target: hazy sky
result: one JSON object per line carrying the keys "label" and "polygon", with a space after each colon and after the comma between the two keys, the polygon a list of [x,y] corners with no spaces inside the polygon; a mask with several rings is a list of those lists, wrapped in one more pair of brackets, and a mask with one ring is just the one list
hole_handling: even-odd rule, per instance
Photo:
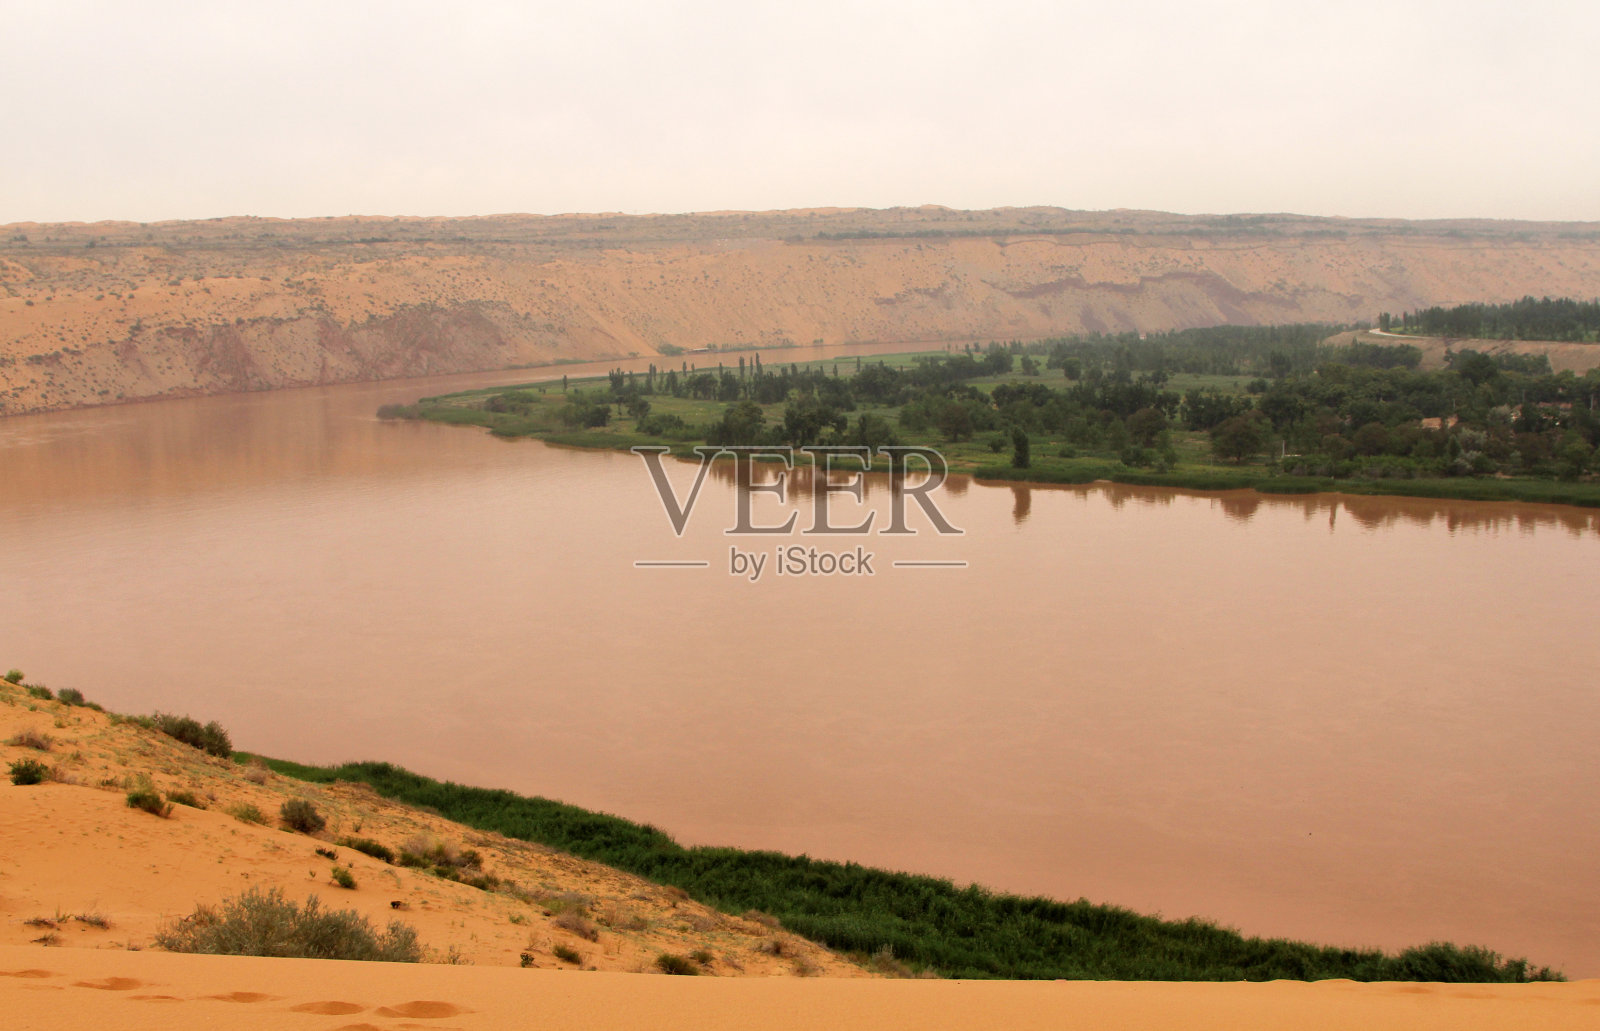
{"label": "hazy sky", "polygon": [[1201,212],[1275,211],[1358,216],[1600,219],[1600,4],[1589,0],[1323,2],[1124,0],[1120,2],[673,2],[571,2],[195,3],[0,1],[0,221],[194,218],[223,215],[462,214],[623,210],[661,212],[936,203],[965,208],[1031,204]]}

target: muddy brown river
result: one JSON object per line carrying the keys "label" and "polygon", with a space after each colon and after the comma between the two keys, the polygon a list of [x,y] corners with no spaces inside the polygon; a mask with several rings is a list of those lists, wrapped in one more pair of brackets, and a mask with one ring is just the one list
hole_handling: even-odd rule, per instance
{"label": "muddy brown river", "polygon": [[[1486,945],[1582,976],[1600,976],[1600,634],[1600,513],[1557,507],[1318,496],[1197,495],[1108,485],[1055,490],[952,482],[929,495],[962,536],[939,536],[913,504],[910,535],[805,536],[814,499],[804,476],[786,504],[757,491],[751,510],[764,523],[802,512],[793,535],[728,537],[739,490],[721,467],[707,477],[682,539],[675,535],[640,458],[496,440],[476,430],[375,420],[377,405],[470,386],[587,371],[577,368],[209,398],[0,419],[0,664],[124,711],[173,710],[223,722],[240,747],[311,762],[380,757],[438,777],[550,796],[659,825],[684,842],[781,849],[1181,917],[1200,915],[1251,933],[1388,949],[1440,939]],[[871,575],[729,574],[730,549],[776,561],[778,547],[871,554]],[[886,516],[895,491],[874,478],[863,501],[832,495],[839,523]],[[696,467],[671,463],[671,483],[686,496]]]}

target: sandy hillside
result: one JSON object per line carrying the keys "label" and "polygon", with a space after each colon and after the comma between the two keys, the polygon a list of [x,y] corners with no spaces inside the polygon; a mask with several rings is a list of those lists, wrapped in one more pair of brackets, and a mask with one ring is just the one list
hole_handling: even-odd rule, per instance
{"label": "sandy hillside", "polygon": [[[0,767],[30,757],[54,767],[64,781],[22,787],[0,778],[0,945],[127,950],[149,947],[159,925],[253,887],[278,888],[297,901],[315,893],[328,907],[358,910],[380,929],[396,918],[414,926],[437,962],[455,956],[474,965],[634,971],[653,969],[657,955],[709,952],[708,974],[865,976],[866,972],[821,947],[758,922],[720,914],[659,885],[546,848],[475,831],[381,799],[362,785],[312,786],[220,760],[161,735],[84,708],[29,697],[19,686],[0,685]],[[393,866],[334,842],[347,835],[373,839],[392,848],[474,850],[482,856],[481,872],[507,882],[498,890],[481,890],[416,869]],[[142,775],[165,792],[190,791],[206,809],[176,805],[167,819],[127,807],[126,784]],[[316,837],[278,829],[279,807],[289,798],[311,799],[328,822]],[[251,804],[267,817],[267,825],[243,822],[227,810]],[[351,871],[357,887],[343,890],[329,880],[335,862]],[[48,740],[48,752],[12,743],[27,735]],[[576,964],[556,959],[554,948],[562,945],[583,957]],[[336,853],[336,861],[316,853],[319,847]]]}
{"label": "sandy hillside", "polygon": [[965,212],[934,207],[633,217],[618,215],[276,220],[243,218],[171,223],[17,224],[0,227],[0,412],[11,413],[149,398],[410,376],[729,345],[1025,339],[1079,331],[1161,330],[1233,322],[1354,321],[1433,304],[1508,300],[1527,294],[1600,296],[1600,226],[1588,224],[1355,220],[1272,215],[1214,217],[1036,208]]}

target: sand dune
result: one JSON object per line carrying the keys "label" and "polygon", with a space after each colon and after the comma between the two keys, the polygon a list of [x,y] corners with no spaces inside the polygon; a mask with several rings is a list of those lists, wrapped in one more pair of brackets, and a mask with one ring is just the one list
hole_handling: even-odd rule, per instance
{"label": "sand dune", "polygon": [[0,227],[0,412],[10,413],[151,398],[483,370],[572,359],[650,355],[703,346],[1026,339],[1080,331],[1148,331],[1228,323],[1372,320],[1381,311],[1537,294],[1600,296],[1600,230],[1589,224],[1318,219],[1290,215],[1195,217],[1146,212],[1077,212],[1048,208],[972,212],[919,208],[650,216],[503,216],[461,219],[227,219],[170,223],[22,224]]}
{"label": "sand dune", "polygon": [[718,979],[595,973],[568,976],[549,971],[173,955],[3,946],[0,950],[0,999],[8,1026],[25,1031],[74,1031],[78,1029],[306,1029],[310,1031],[537,1028],[633,1031],[639,1028],[727,1031],[858,1028],[886,1031],[931,1031],[943,1028],[1059,1029],[1064,1028],[1247,1031],[1251,1029],[1359,1029],[1363,1031],[1472,1031],[1536,1027],[1546,1031],[1593,1028],[1600,1009],[1600,982],[1492,986],[1274,982],[1262,984]]}
{"label": "sand dune", "polygon": [[[326,907],[357,910],[380,929],[395,917],[415,927],[436,961],[453,955],[473,964],[634,971],[651,970],[658,954],[706,951],[714,957],[706,972],[724,976],[821,974],[866,977],[863,969],[804,939],[704,907],[671,889],[544,847],[482,833],[380,798],[363,786],[342,784],[321,787],[249,770],[89,709],[29,698],[17,687],[0,684],[0,741],[13,741],[21,731],[51,739],[49,752],[0,743],[0,769],[19,759],[34,758],[54,766],[68,782],[17,786],[0,779],[0,944],[111,949],[148,948],[159,925],[252,888],[279,889],[296,901],[316,894]],[[508,883],[503,890],[485,891],[417,869],[397,867],[335,843],[346,835],[375,839],[397,851],[412,841],[480,852],[484,871]],[[190,791],[207,809],[176,805],[167,819],[127,807],[126,784],[142,773],[164,792]],[[314,837],[278,829],[278,808],[289,798],[309,798],[327,819],[328,828]],[[227,811],[241,805],[253,805],[268,819],[266,826],[242,821]],[[341,889],[329,879],[335,862],[351,871],[356,889]],[[557,945],[576,951],[583,959],[575,965],[554,956]]]}

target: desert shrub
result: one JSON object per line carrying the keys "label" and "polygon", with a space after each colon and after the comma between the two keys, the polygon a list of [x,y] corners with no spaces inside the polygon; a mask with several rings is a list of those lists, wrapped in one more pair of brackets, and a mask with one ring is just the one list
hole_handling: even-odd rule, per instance
{"label": "desert shrub", "polygon": [[554,926],[568,931],[582,938],[592,941],[598,941],[599,933],[594,924],[576,911],[570,911],[559,914],[553,921]]}
{"label": "desert shrub", "polygon": [[49,777],[50,771],[46,765],[33,759],[29,758],[12,762],[9,767],[9,775],[13,785],[24,786],[35,785],[41,783]]}
{"label": "desert shrub", "polygon": [[372,839],[346,837],[339,840],[338,844],[391,864],[395,863],[395,854],[390,848]]}
{"label": "desert shrub", "polygon": [[655,964],[662,973],[673,975],[695,975],[699,974],[699,969],[693,961],[686,957],[662,952],[655,960]]}
{"label": "desert shrub", "polygon": [[156,945],[174,952],[233,955],[398,962],[420,962],[424,954],[414,929],[395,920],[384,932],[378,934],[364,917],[351,910],[324,911],[317,896],[310,896],[302,907],[284,898],[279,889],[252,889],[215,907],[200,905],[192,914],[162,928],[155,936]]}
{"label": "desert shrub", "polygon": [[95,912],[84,912],[73,917],[77,922],[103,930],[111,928],[111,921],[103,913]]}
{"label": "desert shrub", "polygon": [[87,704],[85,697],[80,690],[73,688],[62,688],[55,694],[58,700],[70,706],[83,706]]}
{"label": "desert shrub", "polygon": [[435,872],[442,876],[455,879],[454,871],[461,869],[481,869],[482,857],[476,850],[459,850],[453,845],[428,834],[419,834],[411,837],[402,845],[401,857],[410,855],[410,861],[402,858],[401,865],[425,867],[431,866],[436,868]]}
{"label": "desert shrub", "polygon": [[5,681],[14,685],[20,683],[24,678],[25,675],[21,669],[11,668],[5,675]]}
{"label": "desert shrub", "polygon": [[269,777],[269,770],[257,761],[252,761],[245,771],[245,779],[251,783],[259,785],[265,784]]}
{"label": "desert shrub", "polygon": [[137,788],[126,793],[126,802],[129,807],[141,810],[163,818],[169,817],[172,809],[171,804],[164,801],[159,791],[149,788]]}
{"label": "desert shrub", "polygon": [[50,751],[54,740],[48,735],[34,730],[25,730],[19,732],[11,738],[6,741],[7,745],[34,749],[40,751]]}
{"label": "desert shrub", "polygon": [[872,954],[867,965],[874,971],[889,977],[902,978],[908,978],[912,976],[912,971],[903,963],[896,958],[892,946],[888,944],[884,944]]}
{"label": "desert shrub", "polygon": [[710,966],[714,961],[714,957],[711,952],[705,949],[699,949],[690,953],[690,959],[702,966]]}
{"label": "desert shrub", "polygon": [[206,807],[194,793],[184,790],[169,791],[167,795],[168,800],[174,803],[197,809],[205,809]]}
{"label": "desert shrub", "polygon": [[28,695],[34,698],[44,700],[50,700],[54,698],[53,694],[49,688],[42,685],[24,685],[24,689]]}
{"label": "desert shrub", "polygon": [[280,808],[280,818],[285,825],[298,832],[309,834],[321,831],[326,825],[326,820],[309,800],[302,798],[295,798],[285,801]]}
{"label": "desert shrub", "polygon": [[356,882],[350,870],[344,867],[335,865],[331,868],[330,877],[333,883],[344,889],[352,889],[356,888]]}
{"label": "desert shrub", "polygon": [[542,903],[545,909],[551,914],[563,913],[569,911],[576,912],[581,915],[585,914],[594,902],[594,896],[585,893],[568,891],[542,899]]}
{"label": "desert shrub", "polygon": [[558,944],[552,947],[551,952],[557,959],[570,964],[580,964],[583,959],[582,954],[570,947],[563,944]]}
{"label": "desert shrub", "polygon": [[242,822],[254,824],[265,824],[266,818],[264,814],[257,806],[247,803],[240,803],[229,807],[225,810],[227,814]]}
{"label": "desert shrub", "polygon": [[225,729],[214,721],[203,725],[189,716],[178,717],[170,714],[156,713],[152,718],[156,730],[192,747],[222,758],[230,757],[232,753],[231,739]]}

